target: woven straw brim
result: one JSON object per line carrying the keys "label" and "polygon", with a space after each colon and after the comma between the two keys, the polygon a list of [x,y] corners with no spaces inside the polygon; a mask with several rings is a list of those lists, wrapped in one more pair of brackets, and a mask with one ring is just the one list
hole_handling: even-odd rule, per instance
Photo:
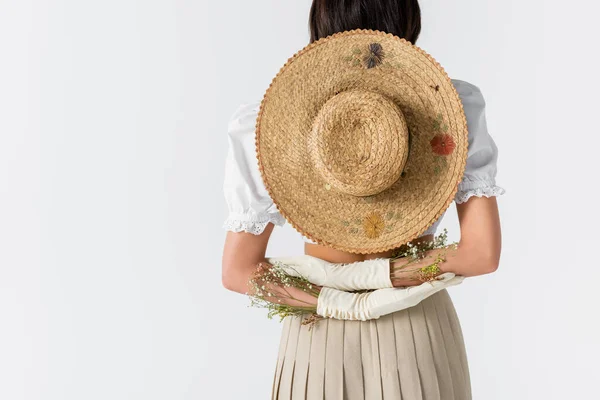
{"label": "woven straw brim", "polygon": [[[423,50],[407,41],[386,32],[359,29],[337,33],[309,44],[289,59],[273,79],[261,102],[256,123],[256,151],[260,173],[268,192],[280,212],[295,229],[313,241],[336,249],[363,254],[380,252],[396,248],[418,237],[442,215],[452,202],[465,169],[468,144],[467,125],[462,103],[452,82],[441,66]],[[340,93],[355,90],[378,94],[396,104],[407,123],[409,148],[407,158],[391,153],[366,154],[371,163],[374,157],[404,160],[401,176],[384,190],[372,195],[358,196],[337,189],[341,186],[324,179],[323,166],[317,167],[309,142],[317,116],[327,102]],[[372,179],[366,169],[357,164],[355,170],[349,169],[344,177],[357,182]],[[361,145],[344,139],[353,152],[363,152]],[[383,54],[371,51],[375,42]]]}

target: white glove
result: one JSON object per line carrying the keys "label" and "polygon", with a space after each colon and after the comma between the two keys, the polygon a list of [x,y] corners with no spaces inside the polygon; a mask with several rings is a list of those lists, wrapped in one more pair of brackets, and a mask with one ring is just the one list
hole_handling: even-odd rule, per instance
{"label": "white glove", "polygon": [[316,257],[305,255],[293,257],[278,257],[266,258],[270,264],[280,266],[289,275],[299,277],[303,277],[312,283],[319,286],[325,286],[336,289],[347,291],[351,291],[386,288],[394,288],[390,276],[390,258],[384,258],[374,259],[344,264],[345,263],[331,263]]}
{"label": "white glove", "polygon": [[448,272],[437,276],[435,280],[425,282],[420,285],[403,288],[384,288],[365,293],[351,293],[327,287],[322,288],[318,297],[317,314],[326,317],[348,320],[364,320],[376,319],[381,316],[414,306],[424,299],[445,288],[459,284],[464,280],[464,276],[457,276],[453,273]]}

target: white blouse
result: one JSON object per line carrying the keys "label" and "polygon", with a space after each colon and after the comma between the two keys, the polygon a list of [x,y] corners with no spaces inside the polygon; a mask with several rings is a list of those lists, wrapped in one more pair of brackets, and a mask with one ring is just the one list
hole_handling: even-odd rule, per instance
{"label": "white blouse", "polygon": [[[231,116],[228,125],[228,138],[229,146],[225,164],[225,175],[223,187],[228,210],[228,215],[223,225],[224,229],[235,232],[243,231],[258,235],[263,232],[269,222],[282,227],[286,222],[285,218],[280,214],[265,187],[259,172],[255,149],[255,125],[259,110],[260,100],[254,102],[241,104]],[[485,101],[479,88],[468,82],[452,79],[453,83],[463,104],[468,126],[468,155],[464,175],[459,185],[454,201],[459,204],[465,202],[472,196],[483,197],[498,196],[505,193],[505,189],[496,185],[498,148],[487,129],[485,114]],[[434,234],[445,213],[422,234]],[[310,239],[303,237],[306,242],[313,243]]]}

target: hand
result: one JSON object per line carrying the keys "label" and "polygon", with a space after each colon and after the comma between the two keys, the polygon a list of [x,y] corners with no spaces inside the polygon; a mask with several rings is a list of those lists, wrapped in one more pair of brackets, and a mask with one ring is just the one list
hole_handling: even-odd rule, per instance
{"label": "hand", "polygon": [[326,317],[348,320],[364,320],[376,319],[381,316],[414,306],[424,299],[445,288],[459,284],[464,280],[464,276],[457,276],[453,273],[449,272],[437,276],[434,280],[422,283],[421,285],[404,288],[384,288],[365,293],[351,293],[328,287],[322,288],[318,297],[317,308],[317,314]]}
{"label": "hand", "polygon": [[389,288],[394,288],[390,276],[390,258],[384,258],[374,259],[349,263],[331,263],[316,257],[305,255],[293,257],[278,257],[266,258],[269,263],[280,266],[289,275],[299,277],[303,277],[315,285],[324,286],[345,291],[350,291]]}

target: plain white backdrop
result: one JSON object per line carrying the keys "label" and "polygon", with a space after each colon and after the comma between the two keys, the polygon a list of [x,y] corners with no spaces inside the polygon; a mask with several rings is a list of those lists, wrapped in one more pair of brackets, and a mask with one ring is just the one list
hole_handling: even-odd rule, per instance
{"label": "plain white backdrop", "polygon": [[[221,288],[220,259],[225,232],[220,228],[227,212],[222,193],[227,120],[239,103],[258,99],[287,58],[308,43],[308,0],[227,0],[213,1],[155,0],[0,0],[0,400],[110,400],[269,399],[280,330],[279,322],[266,320],[264,310],[249,308],[247,298]],[[422,0],[423,32],[418,44],[434,56],[452,77],[477,84],[486,96],[489,129],[499,148],[497,183],[508,191],[499,201],[503,231],[503,254],[498,273],[469,280],[450,291],[461,319],[466,341],[475,400],[596,399],[600,354],[598,228],[598,161],[600,154],[597,4],[588,1],[514,0]],[[269,249],[271,255],[299,254],[302,250],[301,237],[289,226],[275,229]],[[453,204],[439,229],[448,228],[451,240],[458,240],[458,224]]]}

